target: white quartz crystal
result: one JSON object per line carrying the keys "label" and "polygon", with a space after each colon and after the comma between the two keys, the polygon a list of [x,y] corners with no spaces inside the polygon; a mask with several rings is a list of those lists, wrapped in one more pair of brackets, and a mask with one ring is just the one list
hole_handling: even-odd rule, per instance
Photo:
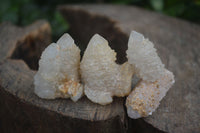
{"label": "white quartz crystal", "polygon": [[[50,44],[44,51],[39,62],[39,69],[34,78],[35,92],[39,97],[48,99],[61,98],[70,98],[74,101],[77,101],[84,93],[92,102],[104,105],[111,103],[113,100],[113,96],[123,97],[124,96],[129,95],[126,101],[127,112],[129,117],[136,119],[141,117],[145,117],[152,114],[158,107],[161,101],[175,81],[173,73],[164,68],[164,66],[156,52],[153,43],[147,39],[146,40],[142,34],[132,31],[129,40],[127,54],[128,61],[121,65],[116,64],[116,52],[110,48],[107,41],[104,38],[97,34],[92,37],[86,49],[80,64],[80,49],[74,44],[74,40],[67,34],[65,34],[55,43]],[[131,83],[134,72],[141,79],[131,93]],[[80,83],[80,77],[82,83]]]}
{"label": "white quartz crystal", "polygon": [[39,69],[34,78],[35,92],[39,97],[48,99],[52,99],[60,97],[62,98],[66,98],[70,97],[73,101],[76,101],[82,96],[83,92],[83,88],[81,84],[79,83],[80,79],[79,71],[80,65],[80,51],[78,47],[74,44],[74,41],[69,34],[66,33],[55,43],[50,44],[44,51],[41,56],[41,58],[39,62]]}
{"label": "white quartz crystal", "polygon": [[84,90],[85,94],[91,101],[104,105],[112,102],[112,98],[113,96],[117,96],[122,97],[129,94],[131,89],[131,79],[133,74],[133,70],[130,64],[126,63],[119,65],[115,63],[116,57],[116,53],[109,47],[108,43],[104,38],[97,34],[95,34],[90,41],[82,59],[80,69],[81,67],[81,72],[82,80],[84,84]]}
{"label": "white quartz crystal", "polygon": [[166,94],[167,92],[174,83],[174,77],[173,73],[164,68],[164,65],[157,54],[155,49],[153,43],[151,42],[147,39],[145,39],[143,35],[134,31],[132,31],[129,40],[127,53],[128,63],[132,64],[135,68],[136,73],[141,79],[141,80],[136,86],[128,97],[126,101],[126,105],[129,118],[130,117],[136,119],[141,117],[145,117],[152,114],[158,107],[160,103],[160,102]]}
{"label": "white quartz crystal", "polygon": [[164,72],[163,76],[161,77],[156,81],[152,82],[148,82],[144,80],[141,80],[134,89],[128,97],[126,101],[126,104],[128,116],[134,119],[147,116],[152,114],[158,107],[160,102],[170,88],[174,83],[174,77],[173,73],[165,69]]}
{"label": "white quartz crystal", "polygon": [[153,43],[151,42],[147,39],[145,39],[143,35],[134,31],[132,31],[129,38],[128,45],[127,55],[128,61],[131,64],[135,66],[135,70],[137,75],[144,80],[149,81],[153,81],[151,82],[158,80],[164,73],[164,63],[163,65],[159,57],[156,52],[156,50],[154,47]]}

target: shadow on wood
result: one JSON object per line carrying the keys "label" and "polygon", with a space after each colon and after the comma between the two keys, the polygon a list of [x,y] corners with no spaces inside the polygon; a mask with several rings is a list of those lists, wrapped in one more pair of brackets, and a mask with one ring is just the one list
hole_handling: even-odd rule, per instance
{"label": "shadow on wood", "polygon": [[0,73],[1,80],[0,81],[0,124],[0,130],[3,132],[64,132],[125,132],[126,128],[126,122],[125,113],[123,107],[123,98],[115,98],[113,103],[105,106],[98,105],[91,102],[85,97],[75,103],[68,99],[44,100],[36,96],[33,91],[34,87],[33,82],[33,77],[35,73],[33,70],[37,69],[38,60],[45,47],[50,44],[51,37],[50,34],[50,27],[48,23],[44,21],[39,21],[23,29],[9,24],[2,24],[0,28],[0,35],[2,39],[0,43],[1,58]]}
{"label": "shadow on wood", "polygon": [[[136,30],[143,33],[153,41],[161,57],[167,68],[174,72],[176,76],[176,83],[164,99],[156,112],[151,116],[143,119],[131,120],[127,116],[123,98],[115,98],[113,103],[105,106],[98,105],[91,102],[85,97],[81,98],[76,104],[69,99],[46,100],[38,98],[33,92],[34,87],[33,82],[33,77],[38,67],[38,60],[44,48],[50,44],[51,40],[51,30],[49,24],[44,21],[39,21],[27,27],[22,28],[6,23],[0,25],[0,118],[0,132],[46,132],[50,133],[57,132],[107,132],[112,133],[121,132],[138,132],[159,133],[164,131],[174,133],[199,132],[200,107],[199,90],[200,82],[197,81],[200,74],[199,68],[200,62],[197,57],[199,57],[198,49],[200,49],[199,41],[200,35],[200,29],[198,26],[157,14],[145,11],[132,7],[124,6],[98,5],[86,5],[82,6],[63,6],[58,8],[70,24],[71,29],[69,31],[72,36],[81,49],[82,55],[89,41],[93,34],[98,33],[103,36],[109,41],[109,45],[117,52],[117,63],[121,64],[127,60],[125,52],[127,48],[128,35],[132,29]],[[188,36],[184,34],[188,32]]]}
{"label": "shadow on wood", "polygon": [[[140,32],[150,39],[154,43],[158,53],[167,68],[175,74],[175,80],[176,82],[162,101],[158,109],[150,116],[146,118],[143,118],[143,122],[147,122],[154,127],[162,131],[173,133],[186,133],[191,132],[196,133],[200,132],[200,122],[199,124],[200,116],[200,88],[199,90],[200,82],[199,83],[200,68],[199,52],[200,46],[200,27],[197,25],[159,14],[141,9],[132,6],[112,5],[66,5],[58,8],[62,14],[70,24],[71,28],[75,30],[74,36],[82,39],[84,34],[94,34],[95,32],[99,33],[109,40],[111,47],[118,52],[118,60],[120,63],[126,60],[125,58],[121,58],[120,56],[124,57],[127,46],[127,39],[132,29]],[[116,29],[117,34],[112,32],[112,29]],[[131,123],[137,123],[133,120],[132,122],[129,122],[129,128]],[[101,29],[109,32],[102,32]],[[100,29],[96,28],[97,24]],[[80,32],[83,34],[76,35]],[[106,23],[110,22],[110,26]],[[98,20],[98,22],[94,20]]]}

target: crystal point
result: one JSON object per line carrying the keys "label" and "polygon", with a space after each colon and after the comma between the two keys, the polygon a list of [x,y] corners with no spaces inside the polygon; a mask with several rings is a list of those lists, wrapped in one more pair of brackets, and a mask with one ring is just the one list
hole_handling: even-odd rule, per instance
{"label": "crystal point", "polygon": [[43,52],[41,56],[41,58],[39,62],[39,69],[34,78],[35,90],[35,92],[39,97],[49,99],[54,99],[59,97],[63,98],[67,98],[69,97],[74,101],[76,101],[82,96],[83,92],[83,88],[81,84],[79,83],[80,79],[79,71],[80,61],[80,51],[78,47],[74,44],[74,41],[69,34],[65,34],[56,42],[58,43],[53,43],[48,46]]}
{"label": "crystal point", "polygon": [[149,81],[153,81],[151,82],[158,80],[164,73],[164,65],[161,61],[160,57],[158,56],[155,47],[154,49],[154,44],[147,39],[145,39],[143,35],[134,31],[132,31],[129,38],[128,45],[127,55],[128,61],[131,64],[135,66],[136,72],[139,77],[143,79]]}
{"label": "crystal point", "polygon": [[85,52],[80,66],[81,70],[82,80],[84,84],[84,89],[85,94],[91,101],[104,105],[112,102],[112,97],[115,96],[124,96],[129,94],[131,87],[131,79],[133,72],[132,67],[127,63],[122,64],[124,65],[119,65],[115,63],[116,58],[116,54],[115,51],[110,48],[107,41],[102,37],[100,35],[96,34],[91,39]]}

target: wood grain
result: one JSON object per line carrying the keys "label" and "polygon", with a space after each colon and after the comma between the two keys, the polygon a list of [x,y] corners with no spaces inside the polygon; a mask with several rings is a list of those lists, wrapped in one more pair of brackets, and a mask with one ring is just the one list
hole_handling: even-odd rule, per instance
{"label": "wood grain", "polygon": [[38,61],[41,54],[45,47],[51,43],[51,30],[49,24],[45,21],[38,21],[27,27],[17,27],[7,23],[0,24],[0,119],[0,132],[4,133],[11,132],[46,132],[50,133],[57,132],[132,132],[160,133],[162,132],[177,133],[186,133],[191,132],[196,133],[200,132],[200,83],[198,79],[200,75],[200,57],[199,53],[200,47],[200,27],[196,25],[180,20],[172,18],[159,14],[130,6],[104,5],[71,5],[69,6],[60,6],[58,9],[70,24],[70,28],[69,32],[75,40],[76,44],[81,48],[81,54],[83,54],[89,40],[93,34],[98,33],[103,36],[109,41],[109,45],[117,52],[117,63],[121,64],[127,60],[126,55],[128,36],[131,30],[135,30],[142,33],[154,43],[162,60],[168,69],[174,72],[176,83],[170,90],[162,101],[159,107],[153,115],[143,119],[135,120],[129,119],[127,116],[123,98],[115,98],[112,104],[105,106],[98,105],[91,102],[85,97],[81,98],[76,104],[68,99],[45,100],[38,97],[33,93],[34,86],[33,83],[33,77],[38,67]]}
{"label": "wood grain", "polygon": [[75,103],[69,99],[65,99],[45,100],[40,98],[34,94],[33,78],[36,71],[39,58],[45,47],[50,44],[50,27],[48,23],[44,21],[39,21],[25,28],[20,28],[7,23],[0,25],[0,38],[4,38],[0,42],[0,53],[1,53],[0,70],[0,132],[46,132],[50,133],[59,132],[95,132],[97,129],[99,133],[108,132],[125,132],[126,120],[123,104],[124,100],[123,98],[115,98],[113,103],[106,106],[102,106],[91,102],[85,97],[81,98],[78,102]]}
{"label": "wood grain", "polygon": [[[171,133],[187,133],[191,132],[196,133],[200,132],[200,84],[199,80],[200,74],[200,52],[199,54],[200,46],[200,27],[194,24],[152,12],[130,6],[104,5],[71,5],[67,6],[60,6],[59,9],[68,22],[70,23],[71,29],[76,29],[72,31],[74,36],[87,42],[94,33],[99,33],[109,40],[111,47],[118,52],[118,60],[121,63],[127,60],[119,57],[125,57],[125,51],[127,48],[127,39],[131,30],[135,30],[143,34],[153,42],[154,42],[158,52],[162,60],[166,65],[167,68],[174,73],[176,82],[162,101],[159,107],[153,115],[143,119],[144,121],[163,131]],[[119,30],[120,34],[113,33],[112,30],[114,28]],[[84,40],[84,34],[89,34]],[[108,21],[113,25],[108,25]],[[129,125],[134,122],[130,121]],[[117,35],[117,39],[113,37]]]}

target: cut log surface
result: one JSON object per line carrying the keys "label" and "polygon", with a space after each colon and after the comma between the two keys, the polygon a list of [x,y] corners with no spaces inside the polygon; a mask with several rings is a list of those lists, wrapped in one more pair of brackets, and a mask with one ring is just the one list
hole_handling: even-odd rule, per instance
{"label": "cut log surface", "polygon": [[0,24],[0,53],[1,58],[0,65],[0,132],[46,132],[50,133],[73,132],[94,132],[96,129],[99,132],[125,132],[125,114],[123,104],[123,99],[116,98],[113,103],[105,106],[98,105],[91,102],[85,97],[81,98],[78,102],[74,102],[69,99],[65,99],[45,100],[40,98],[34,94],[33,78],[38,67],[38,61],[41,54],[45,47],[51,43],[51,32],[49,24],[44,21],[39,21],[25,28],[20,28],[7,23]]}
{"label": "cut log surface", "polygon": [[84,97],[75,103],[69,99],[65,99],[45,100],[40,98],[34,94],[33,76],[38,68],[38,61],[43,50],[47,46],[51,43],[51,32],[50,25],[45,21],[38,21],[29,26],[23,28],[14,26],[8,23],[4,23],[0,25],[0,115],[0,133],[15,132],[22,132],[35,133],[46,132],[50,133],[77,132],[106,132],[110,133],[123,132],[156,133],[166,132],[173,133],[196,133],[200,132],[200,82],[197,80],[200,75],[200,53],[198,52],[200,48],[200,27],[190,23],[141,9],[129,6],[97,5],[73,5],[68,6],[60,6],[58,9],[66,19],[70,26],[69,32],[72,36],[77,44],[81,49],[82,55],[90,39],[95,33],[99,33],[109,41],[110,45],[117,53],[117,63],[121,64],[127,60],[126,55],[128,37],[132,29],[142,33],[154,43],[160,56],[166,67],[175,74],[176,83],[170,90],[162,101],[158,109],[149,117],[137,120],[128,119],[124,105],[124,98],[115,98],[112,104],[103,106],[93,103]]}
{"label": "cut log surface", "polygon": [[200,26],[181,20],[169,17],[156,13],[130,6],[102,5],[77,5],[71,6],[60,6],[59,9],[71,26],[71,33],[79,39],[80,39],[80,43],[86,44],[94,33],[98,33],[108,39],[113,49],[118,52],[118,62],[122,63],[126,60],[125,56],[125,52],[127,48],[127,40],[132,29],[143,34],[153,42],[159,54],[167,69],[168,69],[174,73],[176,82],[167,94],[167,95],[162,101],[158,109],[150,116],[144,119],[144,121],[163,131],[171,133],[200,133],[200,80],[199,82],[200,74],[200,52],[199,54],[200,46]]}

